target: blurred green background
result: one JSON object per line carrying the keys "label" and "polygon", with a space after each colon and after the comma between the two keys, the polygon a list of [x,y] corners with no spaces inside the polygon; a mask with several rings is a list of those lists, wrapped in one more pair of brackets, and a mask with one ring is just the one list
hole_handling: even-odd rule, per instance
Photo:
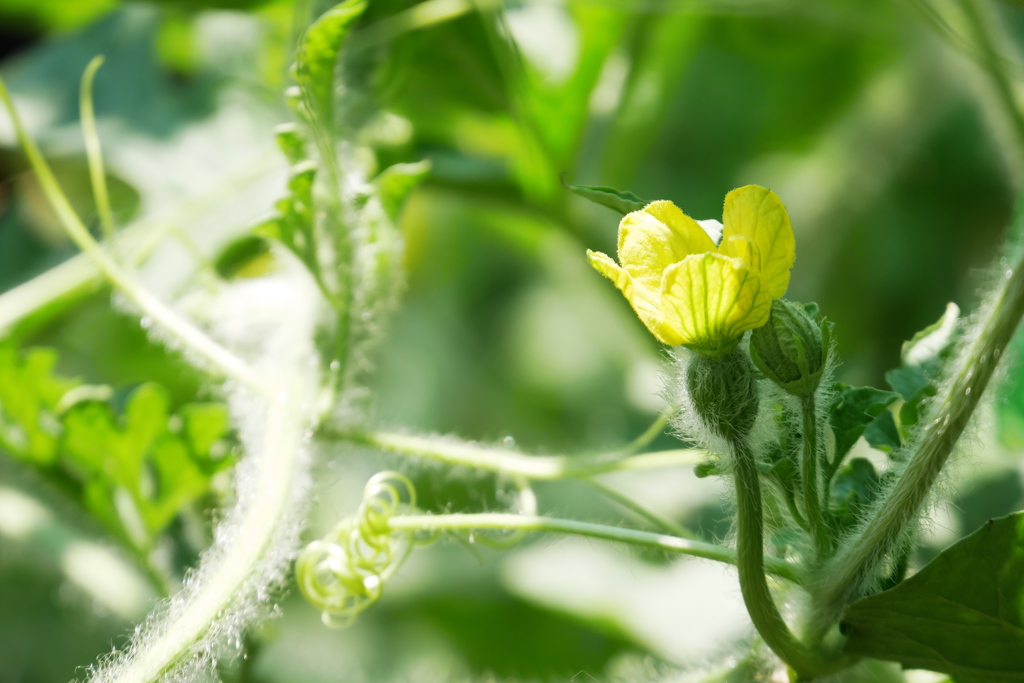
{"label": "blurred green background", "polygon": [[[404,210],[408,288],[379,355],[374,416],[378,424],[520,447],[538,453],[598,451],[627,443],[658,415],[662,351],[612,286],[587,266],[585,248],[614,252],[617,216],[565,193],[558,179],[630,189],[645,199],[671,199],[697,219],[720,217],[724,193],[748,182],[773,188],[789,208],[798,242],[789,297],[817,301],[837,327],[841,382],[884,386],[883,373],[899,363],[900,342],[939,317],[950,300],[971,311],[990,274],[1013,209],[1024,157],[970,34],[943,13],[941,3],[834,0],[432,0],[416,9],[410,0],[372,0],[345,59],[348,102],[381,166],[430,158],[433,170]],[[740,655],[749,631],[733,574],[724,568],[578,541],[538,539],[505,553],[444,542],[416,552],[375,607],[347,631],[329,631],[295,594],[256,637],[251,657],[224,664],[225,679],[270,681],[673,680]],[[209,255],[268,211],[283,185],[270,129],[288,117],[281,100],[294,37],[319,3],[234,0],[149,3],[108,0],[0,0],[0,69],[78,209],[95,220],[77,122],[78,80],[89,58],[106,54],[94,95],[119,223],[125,224],[205,198],[177,221]],[[0,454],[0,683],[69,680],[123,639],[154,595],[102,531],[31,472]],[[110,291],[97,286],[70,304],[9,332],[19,344],[56,346],[62,372],[125,390],[147,379],[164,382],[177,404],[211,395],[200,374],[150,340],[135,319],[110,306]],[[919,562],[989,518],[1021,508],[1024,496],[1017,456],[1024,443],[1024,383],[1012,367],[1000,393],[983,410],[950,504],[938,510]],[[8,289],[45,271],[75,252],[48,211],[4,120],[0,121],[0,288]],[[721,484],[675,471],[612,477],[605,482],[715,539],[729,534],[729,512]],[[353,509],[366,476],[398,462],[380,455],[326,449],[312,536]],[[464,510],[495,506],[492,478],[411,467],[424,496],[438,508]],[[542,510],[636,524],[581,484],[538,487]],[[166,297],[184,293],[196,264],[182,246],[168,239],[142,273]],[[1014,89],[1024,71],[1015,49],[1024,36],[1024,15],[1014,5],[985,3]],[[17,535],[17,514],[44,515],[46,534],[28,539]],[[83,564],[68,561],[70,547],[100,554]],[[655,448],[679,443],[664,435]]]}

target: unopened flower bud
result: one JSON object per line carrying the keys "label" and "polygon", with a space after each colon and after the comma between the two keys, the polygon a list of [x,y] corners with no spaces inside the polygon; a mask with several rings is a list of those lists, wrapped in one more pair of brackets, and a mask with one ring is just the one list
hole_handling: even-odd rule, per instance
{"label": "unopened flower bud", "polygon": [[830,340],[830,324],[812,314],[801,304],[780,299],[773,302],[769,319],[766,325],[754,330],[751,335],[750,354],[756,366],[766,377],[788,393],[800,397],[805,397],[817,390],[826,363]]}

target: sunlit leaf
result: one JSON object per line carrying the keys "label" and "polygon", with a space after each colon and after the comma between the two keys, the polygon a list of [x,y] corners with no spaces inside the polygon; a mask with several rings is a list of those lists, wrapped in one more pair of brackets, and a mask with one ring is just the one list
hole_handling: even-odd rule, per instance
{"label": "sunlit leaf", "polygon": [[52,349],[36,348],[21,354],[11,344],[0,344],[0,445],[13,456],[42,465],[52,464],[55,460],[60,429],[57,407],[63,396],[79,382],[57,376],[53,372],[58,356]]}
{"label": "sunlit leaf", "polygon": [[109,404],[95,401],[78,403],[66,413],[63,449],[72,472],[83,481],[85,504],[102,520],[137,545],[147,544],[159,535],[183,508],[209,490],[211,475],[231,462],[222,443],[229,429],[226,411],[220,404],[191,404],[183,407],[175,417],[171,417],[167,393],[156,384],[143,384],[128,397],[123,417],[118,418]]}
{"label": "sunlit leaf", "polygon": [[406,199],[411,192],[426,176],[430,171],[430,163],[425,161],[416,163],[398,164],[389,167],[379,174],[374,182],[382,204],[387,214],[392,221],[396,220]]}
{"label": "sunlit leaf", "polygon": [[366,8],[366,0],[346,0],[323,14],[307,30],[300,44],[295,73],[296,79],[310,97],[316,113],[329,128],[333,113],[334,73],[342,43],[356,20]]}

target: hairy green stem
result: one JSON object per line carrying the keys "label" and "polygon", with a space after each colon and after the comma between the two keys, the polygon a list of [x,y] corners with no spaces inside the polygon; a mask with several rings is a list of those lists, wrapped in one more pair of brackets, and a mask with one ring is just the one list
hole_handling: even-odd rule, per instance
{"label": "hairy green stem", "polygon": [[534,480],[551,480],[589,477],[609,472],[658,468],[700,464],[705,452],[697,449],[678,449],[631,455],[619,451],[591,456],[531,456],[507,450],[466,444],[444,439],[383,432],[363,432],[359,431],[331,432],[323,429],[321,435],[398,454],[431,459],[451,464],[510,474],[516,474]]}
{"label": "hairy green stem", "polygon": [[840,667],[835,657],[830,661],[800,642],[789,628],[776,606],[767,583],[765,574],[768,564],[764,555],[763,515],[761,487],[754,454],[743,440],[734,440],[734,471],[738,510],[737,529],[737,565],[742,596],[753,624],[767,645],[787,664],[802,676],[810,678],[826,674]]}
{"label": "hairy green stem", "polygon": [[785,483],[776,479],[776,483],[781,492],[789,513],[800,528],[810,533],[810,528],[800,511],[795,500],[795,495],[792,489]]}
{"label": "hairy green stem", "polygon": [[818,432],[815,395],[813,391],[801,400],[803,450],[801,466],[802,489],[806,516],[813,542],[819,559],[826,557],[831,551],[830,534],[823,514],[818,479]]}
{"label": "hairy green stem", "polygon": [[822,573],[823,581],[817,593],[812,625],[820,635],[838,621],[846,604],[857,596],[876,575],[880,564],[904,542],[907,529],[918,516],[935,482],[969,421],[997,367],[1024,313],[1024,257],[1011,270],[1007,270],[1003,282],[982,312],[979,324],[952,369],[950,378],[933,404],[938,406],[915,437],[907,465],[893,486],[881,497],[868,524],[853,538],[848,540]]}
{"label": "hairy green stem", "polygon": [[[404,515],[391,517],[388,522],[391,529],[430,530],[514,529],[575,535],[627,543],[670,552],[675,552],[734,565],[738,563],[737,552],[732,549],[708,543],[667,535],[572,520],[538,516],[501,513],[482,513],[477,514],[419,515]],[[799,584],[802,578],[794,566],[779,558],[769,558],[762,568],[774,575]]]}

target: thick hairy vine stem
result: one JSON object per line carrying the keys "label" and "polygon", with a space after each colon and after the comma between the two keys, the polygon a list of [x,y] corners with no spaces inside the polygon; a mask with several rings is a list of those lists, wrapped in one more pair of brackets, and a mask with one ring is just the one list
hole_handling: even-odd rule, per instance
{"label": "thick hairy vine stem", "polygon": [[[294,496],[302,473],[301,452],[309,420],[302,406],[313,391],[303,372],[289,374],[292,367],[266,374],[258,371],[156,298],[96,242],[71,206],[37,146],[26,133],[4,84],[0,79],[0,98],[9,113],[19,140],[49,202],[69,236],[116,287],[129,297],[145,314],[192,353],[198,355],[222,375],[244,386],[245,402],[260,401],[265,412],[265,427],[253,434],[259,452],[250,471],[251,485],[238,487],[239,503],[218,528],[218,541],[207,553],[187,587],[169,602],[165,612],[151,618],[138,633],[124,655],[114,657],[91,676],[94,681],[125,683],[147,683],[160,679],[183,660],[202,651],[199,643],[234,609],[240,609],[249,594],[257,594],[251,602],[265,601],[266,588],[276,580],[286,555],[270,552],[273,546],[287,553],[292,542],[279,536],[295,506]],[[238,620],[223,630],[239,632],[246,626]]]}
{"label": "thick hairy vine stem", "polygon": [[[419,515],[397,515],[387,520],[391,529],[421,530],[448,530],[519,529],[531,531],[568,534],[627,543],[665,551],[684,554],[734,565],[739,564],[736,550],[712,544],[673,536],[585,522],[540,516],[502,513],[482,513],[477,514]],[[794,566],[779,558],[769,558],[767,563],[761,563],[762,570],[798,584],[802,578]]]}
{"label": "thick hairy vine stem", "polygon": [[755,458],[748,445],[737,440],[734,445],[734,471],[738,508],[737,531],[737,564],[742,595],[753,624],[767,645],[787,664],[804,677],[811,678],[827,674],[841,667],[840,658],[828,658],[810,649],[798,640],[786,623],[775,604],[767,583],[765,569],[762,498]]}
{"label": "thick hairy vine stem", "polygon": [[157,680],[180,661],[190,655],[209,630],[233,604],[261,563],[278,530],[291,502],[297,470],[296,464],[306,424],[295,415],[294,404],[299,400],[293,392],[281,391],[268,408],[269,416],[258,480],[254,488],[255,495],[239,521],[233,541],[224,551],[222,560],[176,613],[172,611],[169,621],[154,637],[143,643],[119,665],[94,679],[105,683],[147,683]]}
{"label": "thick hairy vine stem", "polygon": [[821,635],[838,621],[846,604],[860,593],[876,573],[879,566],[903,542],[906,529],[918,516],[936,480],[968,423],[994,373],[1007,346],[1024,313],[1024,257],[1013,268],[1005,271],[1005,278],[982,313],[979,323],[951,370],[950,377],[933,404],[937,406],[917,435],[905,469],[877,506],[869,522],[856,537],[847,541],[822,573],[824,579],[817,596],[812,626]]}
{"label": "thick hairy vine stem", "polygon": [[828,528],[822,510],[822,503],[819,486],[818,467],[818,432],[815,395],[813,391],[801,400],[803,449],[801,468],[802,489],[807,521],[819,560],[825,557],[831,552],[831,542]]}

